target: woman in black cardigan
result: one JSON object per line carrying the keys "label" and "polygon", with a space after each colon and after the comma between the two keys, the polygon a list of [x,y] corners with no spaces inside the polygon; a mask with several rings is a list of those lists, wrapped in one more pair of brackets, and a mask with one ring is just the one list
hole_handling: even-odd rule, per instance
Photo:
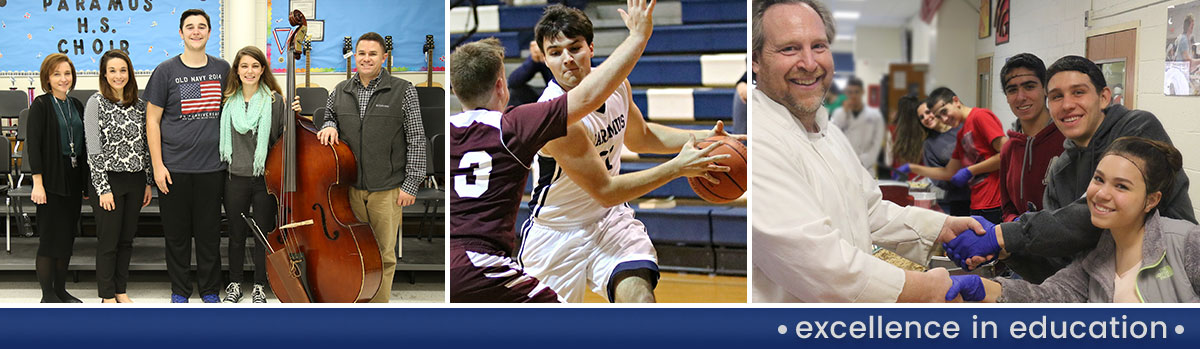
{"label": "woman in black cardigan", "polygon": [[36,219],[40,239],[36,262],[38,280],[42,290],[42,303],[82,303],[79,299],[66,292],[65,284],[74,238],[79,233],[81,209],[88,174],[82,117],[84,108],[80,101],[66,94],[75,87],[75,69],[67,55],[56,53],[48,56],[43,62],[39,75],[44,94],[34,99],[30,107],[28,117],[28,133],[26,141],[27,157],[33,176],[32,201],[37,204]]}

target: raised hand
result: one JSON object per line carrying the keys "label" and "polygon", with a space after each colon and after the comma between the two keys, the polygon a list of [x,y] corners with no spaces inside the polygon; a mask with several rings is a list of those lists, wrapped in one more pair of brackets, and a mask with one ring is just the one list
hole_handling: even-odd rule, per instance
{"label": "raised hand", "polygon": [[627,4],[628,10],[620,9],[618,11],[626,26],[630,31],[631,36],[636,34],[648,38],[653,30],[653,22],[652,15],[656,4],[656,0],[627,0]]}
{"label": "raised hand", "polygon": [[999,254],[1001,250],[996,236],[995,225],[980,216],[971,216],[982,227],[983,233],[979,234],[979,229],[974,229],[977,234],[962,233],[950,241],[942,244],[949,259],[961,268],[972,271],[982,263],[973,263],[979,260],[971,261],[973,257],[984,257],[984,263],[995,259]]}

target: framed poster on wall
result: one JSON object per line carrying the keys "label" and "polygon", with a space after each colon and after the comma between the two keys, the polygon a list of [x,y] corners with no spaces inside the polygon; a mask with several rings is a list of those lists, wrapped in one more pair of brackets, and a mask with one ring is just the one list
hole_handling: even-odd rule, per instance
{"label": "framed poster on wall", "polygon": [[1095,62],[1099,67],[1105,79],[1106,84],[1112,92],[1111,104],[1115,104],[1126,105],[1125,101],[1126,83],[1126,59],[1125,58],[1114,59],[1100,60]]}
{"label": "framed poster on wall", "polygon": [[984,39],[991,35],[991,0],[980,0],[979,11],[980,15],[979,22],[979,39]]}
{"label": "framed poster on wall", "polygon": [[1010,0],[997,0],[995,22],[996,34],[995,32],[996,45],[1000,45],[1009,42],[1011,32],[1010,21]]}
{"label": "framed poster on wall", "polygon": [[1164,95],[1189,96],[1200,95],[1200,74],[1196,74],[1200,67],[1200,56],[1195,38],[1195,22],[1200,16],[1200,0],[1167,7],[1167,23],[1165,43],[1164,76]]}

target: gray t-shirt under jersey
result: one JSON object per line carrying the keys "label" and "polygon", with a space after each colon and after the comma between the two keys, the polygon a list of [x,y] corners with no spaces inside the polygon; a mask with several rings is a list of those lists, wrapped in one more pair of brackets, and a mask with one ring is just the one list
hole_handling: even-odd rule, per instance
{"label": "gray t-shirt under jersey", "polygon": [[163,162],[169,171],[181,173],[207,173],[226,169],[226,165],[219,159],[219,123],[223,89],[230,65],[222,59],[209,55],[207,65],[197,68],[191,68],[182,63],[180,56],[173,57],[161,63],[152,73],[142,97],[148,103],[163,108],[161,123],[161,150]]}

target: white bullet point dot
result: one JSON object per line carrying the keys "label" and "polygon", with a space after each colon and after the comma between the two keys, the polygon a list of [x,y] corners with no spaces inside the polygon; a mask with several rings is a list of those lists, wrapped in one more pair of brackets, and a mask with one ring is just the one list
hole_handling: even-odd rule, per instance
{"label": "white bullet point dot", "polygon": [[1182,325],[1178,325],[1175,327],[1175,331],[1177,335],[1182,335],[1184,332],[1184,328]]}
{"label": "white bullet point dot", "polygon": [[[784,325],[780,325],[778,328],[778,333],[781,334],[786,334],[787,332],[787,327]],[[1181,327],[1177,327],[1177,332],[1181,332]]]}

